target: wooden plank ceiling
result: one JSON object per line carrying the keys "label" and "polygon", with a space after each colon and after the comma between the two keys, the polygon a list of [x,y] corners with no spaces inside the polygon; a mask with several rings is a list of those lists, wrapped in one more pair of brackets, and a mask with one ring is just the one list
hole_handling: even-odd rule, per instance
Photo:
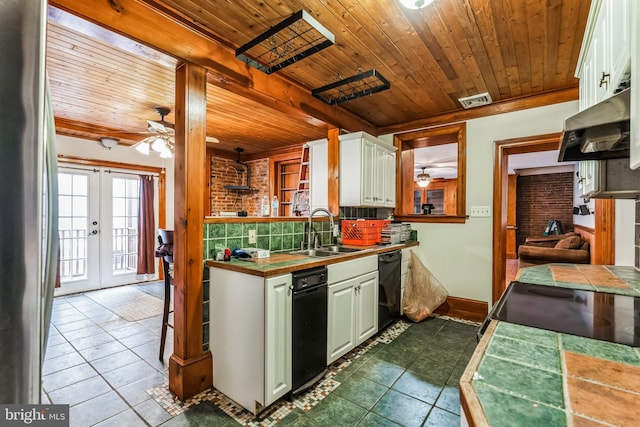
{"label": "wooden plank ceiling", "polygon": [[[220,42],[235,49],[300,9],[304,9],[335,35],[336,44],[277,73],[310,90],[375,67],[392,84],[389,90],[340,104],[344,108],[377,127],[388,127],[462,109],[457,98],[488,92],[495,102],[549,93],[578,86],[574,74],[590,2],[586,0],[437,0],[422,10],[404,9],[396,0],[243,0],[232,2],[217,0],[167,0],[160,2],[145,1],[161,5],[172,14],[214,33]],[[146,132],[146,120],[158,118],[152,107],[163,105],[173,109],[175,59],[151,50],[58,10],[50,9],[47,56],[58,132],[93,138],[105,134],[122,137],[131,143],[143,138],[128,132]],[[280,111],[208,84],[207,133],[221,140],[216,147],[229,152],[241,145],[251,154],[327,136],[327,124],[301,122]]]}

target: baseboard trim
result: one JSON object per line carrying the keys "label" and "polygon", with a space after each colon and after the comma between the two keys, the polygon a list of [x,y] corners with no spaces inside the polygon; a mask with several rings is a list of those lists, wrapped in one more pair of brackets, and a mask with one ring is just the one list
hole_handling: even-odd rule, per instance
{"label": "baseboard trim", "polygon": [[449,296],[443,304],[434,311],[436,314],[449,316],[471,321],[480,322],[484,321],[488,313],[488,304],[486,301],[482,301],[456,297]]}

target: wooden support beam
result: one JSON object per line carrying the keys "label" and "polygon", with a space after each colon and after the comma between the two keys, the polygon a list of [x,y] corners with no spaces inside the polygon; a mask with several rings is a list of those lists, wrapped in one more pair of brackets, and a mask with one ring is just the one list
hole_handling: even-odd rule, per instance
{"label": "wooden support beam", "polygon": [[339,165],[340,161],[339,148],[339,138],[340,130],[336,128],[337,129],[330,129],[328,133],[328,208],[331,213],[335,215],[339,215]]}
{"label": "wooden support beam", "polygon": [[176,72],[175,144],[174,273],[174,352],[169,361],[169,389],[183,401],[212,386],[212,363],[211,352],[203,352],[203,231],[204,203],[202,192],[206,178],[206,69],[193,64],[183,63],[178,65]]}
{"label": "wooden support beam", "polygon": [[175,11],[156,1],[119,0],[115,2],[100,0],[52,0],[50,4],[78,16],[175,57],[203,67],[209,71],[208,82],[246,97],[314,125],[343,128],[352,131],[365,131],[377,136],[377,128],[371,124],[343,108],[329,105],[313,97],[310,90],[300,86],[288,79],[276,74],[267,75],[236,59],[234,50],[216,40],[214,35],[181,16],[177,15]]}

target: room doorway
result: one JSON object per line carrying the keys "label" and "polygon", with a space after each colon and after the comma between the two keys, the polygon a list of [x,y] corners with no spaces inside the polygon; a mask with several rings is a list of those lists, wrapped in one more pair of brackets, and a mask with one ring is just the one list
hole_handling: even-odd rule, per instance
{"label": "room doorway", "polygon": [[[120,171],[104,167],[61,166],[58,173],[59,197],[60,272],[61,285],[55,292],[56,296],[157,279],[157,273],[153,275],[136,275],[137,266],[139,190],[140,179],[139,174],[127,171]],[[158,224],[158,198],[155,196],[154,205],[155,224]],[[158,179],[155,184],[157,195]]]}
{"label": "room doorway", "polygon": [[[493,236],[492,294],[493,304],[498,300],[506,288],[507,262],[508,204],[508,176],[509,168],[508,159],[510,155],[544,151],[557,150],[561,135],[560,133],[554,133],[529,137],[497,141],[494,156],[494,167]],[[613,253],[605,248],[610,247],[614,237],[615,229],[612,225],[615,217],[614,203],[610,200],[596,200],[595,226],[594,235],[592,243],[599,242],[599,244],[592,244],[592,249],[599,263],[613,263]]]}

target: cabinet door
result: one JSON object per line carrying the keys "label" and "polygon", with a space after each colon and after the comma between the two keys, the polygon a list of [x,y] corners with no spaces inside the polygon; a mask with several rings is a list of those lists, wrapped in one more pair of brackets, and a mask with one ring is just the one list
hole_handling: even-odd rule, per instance
{"label": "cabinet door", "polygon": [[611,93],[613,94],[621,81],[628,77],[630,66],[630,11],[629,0],[611,0],[609,13],[610,21],[610,41],[609,45],[611,50],[610,58],[611,62],[611,77]]}
{"label": "cabinet door", "polygon": [[378,272],[376,271],[359,277],[355,279],[354,288],[356,300],[356,345],[360,344],[373,335],[378,331],[378,299],[379,295],[378,284]]}
{"label": "cabinet door", "polygon": [[377,158],[377,145],[366,140],[362,140],[362,160],[360,186],[361,184],[361,204],[364,206],[374,206],[376,203],[376,191],[378,191],[378,185],[376,180]]}
{"label": "cabinet door", "polygon": [[593,61],[595,74],[594,75],[594,104],[602,100],[607,98],[614,91],[610,88],[611,78],[611,67],[610,30],[610,0],[602,0],[598,16],[591,39],[591,48],[594,56]]}
{"label": "cabinet door", "polygon": [[265,315],[266,319],[265,338],[265,406],[270,404],[291,390],[292,380],[292,365],[291,361],[292,345],[292,334],[291,323],[292,315],[291,274],[265,279]]}
{"label": "cabinet door", "polygon": [[395,152],[384,149],[383,176],[383,183],[384,189],[383,194],[385,207],[395,207],[396,179],[395,160]]}
{"label": "cabinet door", "polygon": [[354,279],[344,281],[328,286],[328,299],[327,364],[331,363],[355,347],[355,308]]}

